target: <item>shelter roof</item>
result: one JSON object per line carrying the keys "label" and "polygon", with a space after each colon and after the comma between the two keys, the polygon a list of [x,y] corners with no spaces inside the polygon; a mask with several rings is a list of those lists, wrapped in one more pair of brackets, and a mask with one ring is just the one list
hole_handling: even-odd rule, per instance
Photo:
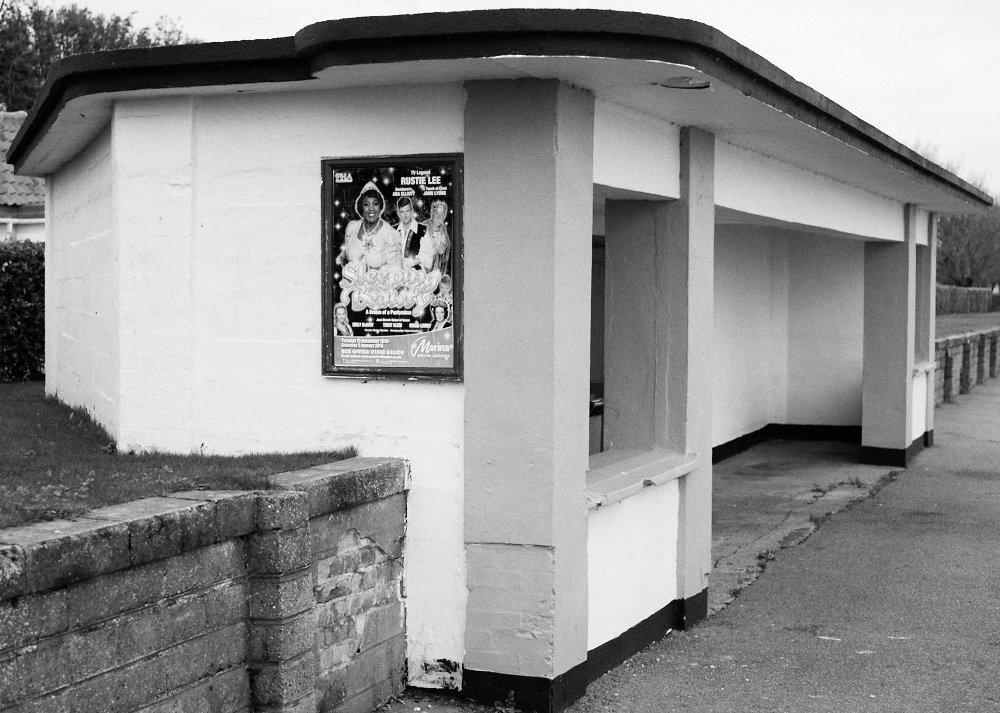
{"label": "shelter roof", "polygon": [[596,97],[680,124],[701,127],[732,143],[866,189],[883,196],[945,212],[968,212],[993,204],[989,195],[895,140],[712,27],[693,21],[621,11],[520,9],[474,11],[333,20],[307,26],[292,37],[116,51],[70,57],[57,64],[7,156],[21,174],[42,175],[55,170],[90,141],[109,120],[114,101],[120,97],[305,90],[382,85],[530,77],[559,79],[594,93]]}
{"label": "shelter roof", "polygon": [[[3,162],[0,166],[0,205],[7,206],[29,206],[44,205],[45,199],[45,188],[43,179],[27,176],[16,175],[12,165]],[[0,111],[0,151],[6,153],[19,129],[27,116],[27,111],[13,112]]]}

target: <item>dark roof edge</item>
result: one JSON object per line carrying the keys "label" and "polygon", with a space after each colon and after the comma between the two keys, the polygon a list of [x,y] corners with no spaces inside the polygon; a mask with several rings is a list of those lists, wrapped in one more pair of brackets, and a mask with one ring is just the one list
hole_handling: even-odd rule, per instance
{"label": "dark roof edge", "polygon": [[71,57],[56,65],[12,146],[7,159],[17,167],[69,100],[89,94],[137,89],[259,82],[302,81],[325,67],[416,60],[477,58],[501,55],[571,55],[656,60],[690,65],[821,131],[937,184],[962,200],[991,206],[990,195],[923,157],[714,28],[695,21],[632,12],[593,10],[509,9],[355,18],[314,23],[287,38],[105,52]]}
{"label": "dark roof edge", "polygon": [[82,96],[111,92],[156,88],[190,87],[203,85],[305,80],[311,78],[308,63],[296,57],[293,37],[272,39],[209,43],[98,52],[70,56],[54,64],[38,96],[7,153],[7,161],[19,169],[28,154],[52,124],[69,101]]}

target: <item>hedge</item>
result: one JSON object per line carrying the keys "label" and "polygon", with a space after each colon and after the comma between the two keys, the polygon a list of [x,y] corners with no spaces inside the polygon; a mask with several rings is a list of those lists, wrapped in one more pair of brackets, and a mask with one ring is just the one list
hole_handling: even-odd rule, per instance
{"label": "hedge", "polygon": [[0,244],[0,382],[5,382],[41,379],[44,374],[44,244],[17,240],[2,240]]}
{"label": "hedge", "polygon": [[978,313],[1000,311],[1000,296],[994,294],[990,288],[982,287],[963,287],[938,284],[936,288],[936,315],[953,314]]}

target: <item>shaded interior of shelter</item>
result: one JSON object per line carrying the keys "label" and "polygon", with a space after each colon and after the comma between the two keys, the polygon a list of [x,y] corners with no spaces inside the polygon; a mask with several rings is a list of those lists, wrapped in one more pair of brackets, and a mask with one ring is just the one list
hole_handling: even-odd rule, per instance
{"label": "shaded interior of shelter", "polygon": [[[865,240],[812,232],[717,207],[715,231],[714,329],[712,353],[701,355],[713,363],[713,462],[719,462],[768,440],[838,441],[840,457],[862,461],[862,386],[864,347]],[[608,355],[614,341],[621,339],[614,315],[631,314],[655,328],[649,296],[621,285],[623,271],[617,270],[618,282],[609,274],[608,261],[629,242],[645,238],[607,230],[604,214],[614,202],[627,207],[631,200],[607,200],[595,186],[592,284],[590,425],[589,444],[591,456],[616,447],[608,435],[608,421],[614,417],[615,395],[607,392],[608,374],[622,367]],[[648,400],[637,409],[651,414],[655,395],[650,373],[632,373],[630,379],[641,384],[627,398]],[[630,270],[647,270],[652,263],[625,246]],[[917,333],[917,362],[929,358],[919,350],[923,336]]]}

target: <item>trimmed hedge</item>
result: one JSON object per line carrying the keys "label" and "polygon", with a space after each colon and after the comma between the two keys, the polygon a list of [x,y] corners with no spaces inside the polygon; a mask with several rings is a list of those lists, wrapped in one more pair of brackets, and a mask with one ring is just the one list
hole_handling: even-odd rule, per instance
{"label": "trimmed hedge", "polygon": [[0,241],[0,382],[41,379],[44,375],[44,244],[27,241]]}
{"label": "trimmed hedge", "polygon": [[936,315],[948,314],[981,313],[987,312],[1000,311],[1000,296],[994,294],[990,288],[982,287],[963,287],[937,284],[936,289]]}

